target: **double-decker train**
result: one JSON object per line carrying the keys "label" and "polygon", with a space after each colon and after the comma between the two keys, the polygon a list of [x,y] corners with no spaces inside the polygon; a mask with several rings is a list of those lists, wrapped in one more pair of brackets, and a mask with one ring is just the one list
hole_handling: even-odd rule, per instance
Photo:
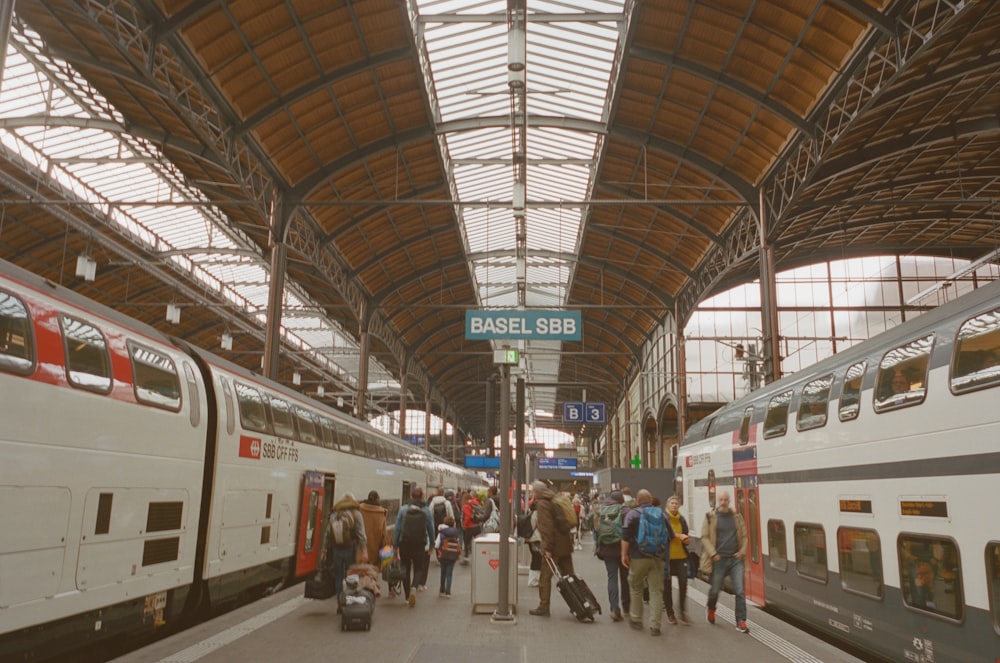
{"label": "double-decker train", "polygon": [[833,638],[888,660],[920,663],[1000,661],[1000,522],[995,507],[1000,483],[1000,282],[994,282],[733,402],[692,426],[679,449],[674,489],[682,495],[695,535],[722,488],[734,494],[733,505],[748,522],[749,548],[745,566],[746,599],[804,620]]}
{"label": "double-decker train", "polygon": [[194,348],[8,263],[0,264],[0,660],[35,660],[80,652],[83,647],[131,635],[142,635],[251,600],[314,571],[320,558],[323,517],[334,499],[350,491],[360,500],[377,489],[392,518],[409,497],[410,486],[480,488],[487,483],[476,475],[200,349]]}

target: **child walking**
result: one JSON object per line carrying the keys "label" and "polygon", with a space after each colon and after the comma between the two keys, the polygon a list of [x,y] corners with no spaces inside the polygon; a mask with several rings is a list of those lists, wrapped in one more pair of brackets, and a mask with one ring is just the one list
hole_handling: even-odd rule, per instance
{"label": "child walking", "polygon": [[454,567],[462,552],[462,541],[452,516],[446,516],[443,522],[438,528],[438,534],[435,546],[440,567],[440,578],[439,597],[451,598],[451,590],[453,571]]}

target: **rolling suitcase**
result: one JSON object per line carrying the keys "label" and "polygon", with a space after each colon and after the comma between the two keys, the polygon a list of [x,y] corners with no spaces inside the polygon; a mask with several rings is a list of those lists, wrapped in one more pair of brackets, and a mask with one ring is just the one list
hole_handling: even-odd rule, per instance
{"label": "rolling suitcase", "polygon": [[341,625],[342,631],[353,630],[370,630],[374,608],[375,600],[374,594],[369,589],[360,589],[354,592],[343,594],[340,598]]}
{"label": "rolling suitcase", "polygon": [[556,580],[556,587],[571,611],[578,621],[594,621],[595,615],[601,613],[601,608],[596,598],[584,580],[574,574],[560,575],[558,568],[552,558],[546,558]]}

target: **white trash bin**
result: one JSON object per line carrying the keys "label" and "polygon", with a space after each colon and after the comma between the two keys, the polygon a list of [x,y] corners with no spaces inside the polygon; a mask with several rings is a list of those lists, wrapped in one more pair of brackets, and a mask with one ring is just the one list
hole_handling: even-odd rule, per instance
{"label": "white trash bin", "polygon": [[[471,557],[471,592],[473,612],[495,612],[499,598],[500,568],[500,534],[491,533],[478,536],[473,541]],[[509,546],[508,569],[508,579],[509,585],[508,598],[512,611],[516,611],[517,597],[517,539],[508,537]]]}

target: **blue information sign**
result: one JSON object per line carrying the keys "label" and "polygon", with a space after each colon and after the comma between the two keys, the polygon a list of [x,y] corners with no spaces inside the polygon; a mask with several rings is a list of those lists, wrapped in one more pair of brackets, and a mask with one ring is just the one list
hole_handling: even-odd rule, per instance
{"label": "blue information sign", "polygon": [[552,458],[544,457],[538,459],[538,465],[539,469],[568,469],[575,470],[577,467],[577,458]]}
{"label": "blue information sign", "polygon": [[470,340],[543,340],[578,341],[582,339],[581,311],[543,310],[513,311],[483,310],[466,310],[465,339]]}
{"label": "blue information sign", "polygon": [[605,403],[601,402],[564,402],[564,408],[563,421],[567,423],[594,424],[606,424]]}
{"label": "blue information sign", "polygon": [[500,457],[496,456],[465,456],[465,467],[468,469],[475,469],[479,470],[488,469],[500,469]]}

